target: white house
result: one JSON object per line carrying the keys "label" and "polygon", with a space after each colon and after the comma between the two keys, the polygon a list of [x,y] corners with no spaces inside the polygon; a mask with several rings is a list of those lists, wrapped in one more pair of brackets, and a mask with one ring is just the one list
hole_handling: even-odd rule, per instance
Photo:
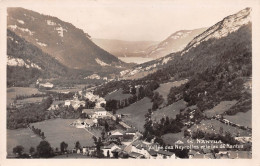
{"label": "white house", "polygon": [[77,99],[73,99],[75,100],[65,100],[65,104],[63,105],[67,106],[71,106],[70,105],[75,109],[78,109],[82,104],[83,108],[85,105],[85,101],[81,101]]}
{"label": "white house", "polygon": [[101,118],[107,116],[107,111],[102,107],[100,108],[96,108],[94,109],[95,113],[95,115],[99,118]]}
{"label": "white house", "polygon": [[149,144],[145,144],[143,141],[139,140],[135,141],[132,145],[132,147],[131,152],[133,152],[141,154],[146,158],[150,158],[150,155],[148,151],[150,149],[150,145]]}
{"label": "white house", "polygon": [[123,134],[123,131],[119,130],[114,130],[110,132],[110,135],[114,135],[123,136],[124,132]]}
{"label": "white house", "polygon": [[71,124],[71,125],[76,127],[77,128],[82,128],[91,127],[95,125],[94,121],[91,119],[78,119]]}
{"label": "white house", "polygon": [[46,82],[48,83],[39,83],[39,87],[49,88],[53,88],[54,85],[52,83]]}
{"label": "white house", "polygon": [[174,153],[162,150],[158,150],[160,151],[157,151],[157,158],[155,159],[175,159],[176,157]]}
{"label": "white house", "polygon": [[114,157],[113,156],[112,150],[113,151],[116,149],[121,149],[119,146],[113,143],[107,146],[105,146],[101,148],[103,151],[104,156],[107,157],[109,153],[110,157]]}

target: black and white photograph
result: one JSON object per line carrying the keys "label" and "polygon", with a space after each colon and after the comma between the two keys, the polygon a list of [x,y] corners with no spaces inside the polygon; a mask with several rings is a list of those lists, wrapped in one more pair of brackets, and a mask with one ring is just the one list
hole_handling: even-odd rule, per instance
{"label": "black and white photograph", "polygon": [[161,159],[169,160],[196,159],[252,159],[254,155],[253,148],[253,114],[258,111],[252,107],[253,55],[254,35],[253,30],[254,20],[253,13],[259,13],[258,6],[260,1],[207,1],[201,0],[197,2],[173,0],[157,1],[106,1],[91,0],[74,2],[50,1],[45,2],[41,1],[18,3],[5,3],[5,8],[1,8],[1,18],[5,18],[4,26],[5,36],[1,36],[6,48],[3,58],[6,72],[3,85],[6,95],[2,95],[6,104],[2,108],[5,132],[1,132],[5,140],[5,152],[4,156],[6,160],[51,159]]}

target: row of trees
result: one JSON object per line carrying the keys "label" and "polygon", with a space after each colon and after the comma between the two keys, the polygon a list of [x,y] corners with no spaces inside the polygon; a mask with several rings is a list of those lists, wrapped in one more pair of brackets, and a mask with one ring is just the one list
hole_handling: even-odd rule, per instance
{"label": "row of trees", "polygon": [[33,125],[32,128],[31,128],[33,132],[39,136],[43,139],[45,139],[46,138],[44,134],[45,133],[40,130],[42,129],[35,128]]}
{"label": "row of trees", "polygon": [[[54,156],[55,155],[54,152],[53,148],[50,146],[49,142],[45,141],[41,141],[37,147],[35,151],[35,148],[33,147],[31,147],[29,151],[31,156],[31,157],[36,158],[49,158]],[[18,158],[30,158],[30,156],[24,152],[24,147],[20,145],[17,146],[13,148],[13,152],[16,156]]]}

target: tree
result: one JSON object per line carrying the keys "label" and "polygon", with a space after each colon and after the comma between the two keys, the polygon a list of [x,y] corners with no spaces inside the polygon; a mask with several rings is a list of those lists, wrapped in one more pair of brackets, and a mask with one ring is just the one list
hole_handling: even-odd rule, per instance
{"label": "tree", "polygon": [[109,130],[109,123],[108,125],[107,121],[105,121],[105,131],[108,132]]}
{"label": "tree", "polygon": [[21,156],[24,151],[24,147],[20,145],[17,146],[13,148],[13,152],[14,154],[18,154],[18,156]]}
{"label": "tree", "polygon": [[75,148],[76,150],[81,149],[81,146],[79,141],[77,141],[75,145]]}
{"label": "tree", "polygon": [[219,129],[219,134],[222,135],[223,135],[224,131],[222,125]]}
{"label": "tree", "polygon": [[107,157],[110,158],[110,151],[108,149],[107,153]]}
{"label": "tree", "polygon": [[62,153],[66,152],[67,150],[68,144],[63,141],[63,142],[60,143],[60,149]]}
{"label": "tree", "polygon": [[38,153],[39,157],[48,158],[53,156],[53,151],[49,143],[50,142],[45,141],[41,141],[39,145],[37,147],[37,155]]}
{"label": "tree", "polygon": [[134,85],[131,89],[131,94],[135,95],[136,93],[136,89]]}
{"label": "tree", "polygon": [[104,141],[105,135],[104,129],[101,133],[102,138]]}
{"label": "tree", "polygon": [[32,154],[35,152],[35,148],[33,147],[31,147],[29,151],[31,155]]}

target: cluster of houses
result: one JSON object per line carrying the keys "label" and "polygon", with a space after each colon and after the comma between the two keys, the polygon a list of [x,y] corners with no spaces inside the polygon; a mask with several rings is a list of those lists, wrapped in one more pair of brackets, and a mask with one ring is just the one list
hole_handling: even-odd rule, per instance
{"label": "cluster of houses", "polygon": [[95,105],[96,108],[101,108],[102,106],[102,104],[106,104],[106,102],[104,98],[97,96],[99,95],[95,95],[91,92],[87,92],[83,93],[84,92],[80,91],[80,95],[84,96],[83,97],[87,98],[91,101],[96,103],[96,107]]}
{"label": "cluster of houses", "polygon": [[96,79],[101,80],[99,79],[108,80],[108,78],[107,77],[103,77],[103,78],[97,74],[93,74],[84,78],[85,79]]}
{"label": "cluster of houses", "polygon": [[[85,107],[85,103],[86,104],[84,100],[80,100],[78,96],[78,95],[75,94],[73,98],[74,99],[62,101],[58,101],[54,100],[52,104],[48,110],[56,110],[60,108],[62,106],[72,106],[75,110],[79,108],[80,106]],[[105,99],[96,95],[95,95],[91,92],[86,92],[84,95],[82,91],[80,91],[79,94],[80,95],[84,97],[89,99],[91,101],[96,103],[96,104],[95,108],[99,109],[103,108],[102,105],[102,104],[106,104],[106,103]]]}
{"label": "cluster of houses", "polygon": [[41,88],[46,88],[50,89],[54,87],[54,85],[53,84],[49,82],[43,83],[41,83],[42,79],[38,79],[36,82],[36,85],[40,87],[40,88],[43,87]]}
{"label": "cluster of houses", "polygon": [[[152,143],[144,141],[139,139],[140,135],[139,134],[141,133],[136,132],[132,127],[131,129],[127,129],[126,131],[121,130],[117,130],[111,131],[107,134],[110,134],[104,142],[104,146],[101,147],[102,152],[104,157],[109,158],[133,158],[138,159],[142,158],[151,159],[177,159],[177,158],[173,152],[166,151],[161,149],[158,143]],[[83,155],[90,155],[90,156],[94,153],[95,149],[94,147],[83,147],[82,151]],[[121,141],[121,145],[114,142],[119,139]],[[77,153],[81,153],[80,151]]]}
{"label": "cluster of houses", "polygon": [[71,125],[76,127],[77,128],[87,128],[95,126],[97,126],[98,121],[97,120],[97,119],[107,117],[107,112],[104,108],[100,107],[102,108],[88,109],[83,109],[82,112],[87,118],[85,119],[78,119],[71,124]]}

